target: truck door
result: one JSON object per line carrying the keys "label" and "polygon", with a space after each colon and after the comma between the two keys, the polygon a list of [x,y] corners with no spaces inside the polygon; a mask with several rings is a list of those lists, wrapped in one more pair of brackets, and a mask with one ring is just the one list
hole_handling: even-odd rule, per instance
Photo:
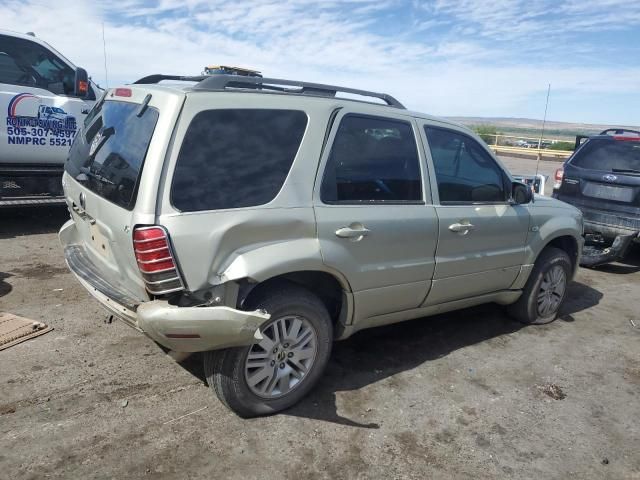
{"label": "truck door", "polygon": [[24,165],[28,164],[51,165],[63,165],[78,128],[95,99],[95,93],[91,90],[90,98],[84,99],[74,96],[75,78],[75,68],[51,49],[36,41],[27,39],[20,36],[0,35],[0,117],[0,164]]}

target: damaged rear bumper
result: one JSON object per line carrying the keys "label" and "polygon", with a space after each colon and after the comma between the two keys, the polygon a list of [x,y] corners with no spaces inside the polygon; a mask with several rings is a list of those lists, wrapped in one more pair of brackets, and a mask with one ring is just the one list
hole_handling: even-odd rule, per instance
{"label": "damaged rear bumper", "polygon": [[197,352],[249,345],[262,338],[259,330],[261,325],[270,318],[269,314],[259,310],[253,311],[244,311],[224,306],[211,306],[181,307],[172,305],[166,300],[139,301],[134,299],[120,288],[108,283],[93,271],[90,260],[82,256],[82,247],[75,246],[65,248],[65,258],[68,266],[77,279],[110,313],[165,347],[176,352]]}
{"label": "damaged rear bumper", "polygon": [[[579,264],[584,267],[593,267],[604,264],[613,262],[624,257],[631,243],[640,239],[640,233],[636,231],[637,232],[623,234],[616,236],[613,242],[609,247],[603,248],[599,248],[591,245],[584,247]],[[589,234],[586,234],[587,240],[589,239]]]}

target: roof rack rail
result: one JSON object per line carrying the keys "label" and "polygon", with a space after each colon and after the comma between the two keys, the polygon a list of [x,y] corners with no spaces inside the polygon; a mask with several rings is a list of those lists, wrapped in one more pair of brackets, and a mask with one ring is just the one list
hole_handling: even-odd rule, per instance
{"label": "roof rack rail", "polygon": [[611,128],[603,131],[598,135],[610,135],[610,132],[615,135],[623,135],[626,133],[632,133],[638,135],[640,135],[640,131],[622,128]]}
{"label": "roof rack rail", "polygon": [[387,94],[330,85],[282,79],[229,75],[181,76],[156,74],[144,77],[134,82],[134,84],[149,84],[158,83],[163,80],[187,81],[198,82],[192,89],[197,90],[224,90],[228,88],[237,89],[272,90],[285,93],[313,95],[318,96],[335,97],[338,92],[366,97],[376,98],[383,101],[389,106],[405,110],[405,106],[392,96]]}
{"label": "roof rack rail", "polygon": [[192,76],[181,76],[173,75],[155,74],[151,74],[153,75],[146,76],[135,81],[133,84],[154,84],[158,83],[163,80],[186,81],[199,82],[203,80],[208,77],[206,75]]}

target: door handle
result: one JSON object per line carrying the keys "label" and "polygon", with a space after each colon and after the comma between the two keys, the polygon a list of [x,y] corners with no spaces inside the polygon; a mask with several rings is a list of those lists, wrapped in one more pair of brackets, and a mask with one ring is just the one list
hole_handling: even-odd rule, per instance
{"label": "door handle", "polygon": [[453,224],[452,224],[448,227],[450,231],[457,233],[462,233],[460,234],[465,235],[470,231],[471,231],[475,229],[475,225],[468,223],[455,223]]}
{"label": "door handle", "polygon": [[342,227],[335,231],[335,235],[341,238],[348,238],[353,240],[358,241],[369,234],[370,230],[360,224],[353,224],[348,227]]}

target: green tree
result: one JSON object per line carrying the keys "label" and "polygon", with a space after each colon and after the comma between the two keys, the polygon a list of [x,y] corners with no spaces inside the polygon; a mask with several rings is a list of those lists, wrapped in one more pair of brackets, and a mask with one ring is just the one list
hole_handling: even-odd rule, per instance
{"label": "green tree", "polygon": [[496,140],[495,135],[499,135],[496,127],[492,125],[488,124],[483,124],[479,125],[474,125],[472,128],[482,139],[487,145],[494,145]]}
{"label": "green tree", "polygon": [[555,143],[554,143],[548,147],[548,148],[552,150],[556,150],[573,151],[575,147],[575,144],[571,142],[559,141]]}

